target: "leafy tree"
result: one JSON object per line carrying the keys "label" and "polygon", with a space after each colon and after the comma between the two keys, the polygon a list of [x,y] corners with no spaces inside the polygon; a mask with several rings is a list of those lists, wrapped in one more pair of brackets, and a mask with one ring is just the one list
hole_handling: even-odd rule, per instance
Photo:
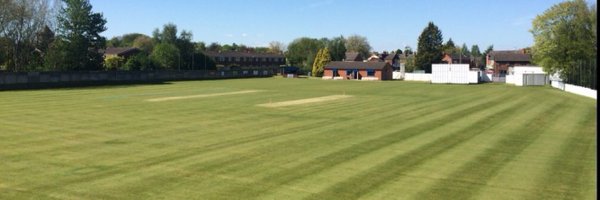
{"label": "leafy tree", "polygon": [[104,65],[105,69],[110,70],[120,70],[122,65],[124,65],[125,59],[119,56],[113,56],[105,58],[104,63]]}
{"label": "leafy tree", "polygon": [[370,56],[369,54],[372,48],[371,47],[366,37],[358,35],[350,35],[346,40],[346,47],[347,51],[354,52],[358,52],[363,58],[367,58]]}
{"label": "leafy tree", "polygon": [[194,70],[215,70],[216,68],[216,64],[213,59],[210,58],[204,54],[200,52],[196,52],[194,55]]}
{"label": "leafy tree", "polygon": [[135,42],[135,40],[141,37],[148,38],[150,37],[143,34],[137,33],[128,33],[130,34],[125,34],[121,36],[114,37],[107,41],[106,47],[130,47],[134,46]]}
{"label": "leafy tree", "polygon": [[406,56],[410,55],[414,53],[411,47],[409,46],[405,46],[405,49],[403,53],[406,55],[404,56]]}
{"label": "leafy tree", "polygon": [[195,46],[194,45],[192,41],[193,35],[191,32],[185,30],[184,29],[176,40],[175,46],[176,45],[180,53],[181,70],[182,69],[193,69],[194,61]]}
{"label": "leafy tree", "polygon": [[154,68],[154,65],[152,61],[146,52],[141,52],[127,59],[126,63],[123,65],[123,69],[126,70],[150,70]]}
{"label": "leafy tree", "polygon": [[209,51],[219,51],[221,49],[221,45],[218,43],[214,42],[210,44],[206,49]]}
{"label": "leafy tree", "polygon": [[159,68],[166,69],[179,69],[180,65],[179,60],[180,62],[180,54],[179,50],[174,44],[168,43],[164,42],[166,43],[161,43],[155,46],[155,47],[151,55],[151,59],[157,64]]}
{"label": "leafy tree", "polygon": [[311,71],[314,60],[317,53],[319,49],[325,46],[317,39],[302,37],[303,38],[298,38],[293,41],[288,45],[288,49],[285,54],[289,64],[294,65],[299,65],[303,71]]}
{"label": "leafy tree", "polygon": [[416,64],[417,68],[425,70],[426,73],[431,73],[431,63],[440,63],[442,59],[442,47],[443,49],[442,42],[443,42],[442,33],[439,29],[433,22],[429,22],[428,26],[422,32],[418,39],[418,53],[416,56]]}
{"label": "leafy tree", "polygon": [[149,37],[145,35],[140,35],[134,40],[132,46],[141,50],[144,52],[149,53],[151,53],[155,45],[152,39],[152,38]]}
{"label": "leafy tree", "polygon": [[197,42],[193,45],[195,46],[195,51],[198,52],[202,52],[207,50],[206,44],[203,42]]}
{"label": "leafy tree", "polygon": [[153,34],[153,38],[156,42],[157,43],[163,42],[167,43],[174,44],[177,42],[177,33],[178,33],[176,25],[172,23],[168,23],[164,25],[163,24],[163,28],[160,32],[158,28],[154,30]]}
{"label": "leafy tree", "polygon": [[401,49],[397,49],[395,52],[395,53],[400,55],[404,53],[403,52]]}
{"label": "leafy tree", "polygon": [[[193,35],[190,31],[183,30],[178,34],[176,24],[169,23],[164,25],[162,30],[156,29],[153,33],[153,41],[159,43],[152,52],[151,59],[160,67],[164,68],[189,69],[193,69],[195,64],[195,46],[192,41]],[[161,46],[161,50],[156,51],[159,45]],[[171,48],[172,46],[176,47],[176,51]],[[172,55],[177,52],[176,56]],[[164,55],[166,57],[159,58]]]}
{"label": "leafy tree", "polygon": [[574,0],[560,3],[553,6],[537,17],[533,21],[533,26],[530,31],[533,35],[534,39],[533,54],[533,60],[544,68],[545,71],[551,73],[560,72],[562,78],[570,77],[570,75],[579,73],[578,66],[578,62],[591,59],[595,59],[597,55],[597,40],[595,30],[596,23],[595,14],[595,8],[590,8],[584,0]]}
{"label": "leafy tree", "polygon": [[332,61],[341,61],[345,59],[345,54],[347,50],[345,44],[346,42],[344,37],[342,36],[338,36],[340,37],[335,37],[330,40],[327,44],[328,50],[329,48],[330,56]]}
{"label": "leafy tree", "polygon": [[407,56],[405,64],[405,72],[412,72],[417,69],[415,62],[415,57],[414,55],[410,55],[408,56]]}
{"label": "leafy tree", "polygon": [[103,55],[98,51],[105,48],[105,38],[99,34],[106,30],[105,26],[106,22],[101,13],[93,13],[91,5],[88,0],[63,0],[66,6],[61,9],[58,18],[58,29],[57,44],[53,46],[52,50],[60,52],[53,53],[56,57],[51,59],[57,63],[53,63],[55,68],[59,63],[63,70],[97,70],[102,69]]}
{"label": "leafy tree", "polygon": [[254,50],[255,53],[267,53],[269,52],[269,48],[267,47],[255,47]]}

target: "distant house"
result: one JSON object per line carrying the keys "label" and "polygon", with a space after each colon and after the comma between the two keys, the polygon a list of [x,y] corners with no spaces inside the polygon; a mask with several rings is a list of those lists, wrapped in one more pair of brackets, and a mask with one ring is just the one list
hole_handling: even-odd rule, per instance
{"label": "distant house", "polygon": [[444,53],[442,60],[444,62],[448,64],[470,64],[472,63],[472,59],[469,56],[456,54],[450,54]]}
{"label": "distant house", "polygon": [[324,67],[324,72],[323,79],[340,79],[363,80],[392,80],[392,75],[393,71],[392,67],[389,63],[385,62],[345,62],[335,61],[331,62]]}
{"label": "distant house", "polygon": [[370,56],[367,60],[367,62],[381,62],[382,60],[379,56],[375,55]]}
{"label": "distant house", "polygon": [[487,68],[493,70],[493,76],[498,77],[505,77],[508,71],[509,67],[531,65],[531,55],[527,54],[524,50],[517,50],[515,51],[492,51],[486,55],[486,64]]}
{"label": "distant house", "polygon": [[141,50],[137,48],[133,47],[109,47],[103,53],[105,58],[116,57],[121,57],[125,59],[129,59],[128,58],[141,52]]}
{"label": "distant house", "polygon": [[350,62],[354,61],[359,62],[361,62],[365,59],[359,54],[361,53],[355,52],[347,52],[346,54],[345,52],[345,57],[344,61],[348,61]]}
{"label": "distant house", "polygon": [[392,66],[393,70],[400,70],[401,64],[400,59],[400,55],[395,53],[393,54],[388,54],[388,55],[384,57],[384,61]]}
{"label": "distant house", "polygon": [[263,53],[239,52],[230,51],[228,52],[220,52],[208,51],[203,53],[215,61],[217,67],[230,68],[258,67],[268,68],[272,68],[276,71],[278,67],[285,65],[285,56],[281,54]]}

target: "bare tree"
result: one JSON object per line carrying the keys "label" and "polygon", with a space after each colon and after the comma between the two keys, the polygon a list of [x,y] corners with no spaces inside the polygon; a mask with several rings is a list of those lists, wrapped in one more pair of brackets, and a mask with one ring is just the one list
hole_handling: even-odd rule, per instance
{"label": "bare tree", "polygon": [[284,52],[286,47],[284,46],[286,45],[281,42],[275,41],[273,41],[269,43],[269,52],[272,53],[280,54]]}
{"label": "bare tree", "polygon": [[50,17],[53,15],[55,5],[57,5],[55,1],[51,0],[0,0],[3,6],[0,9],[0,37],[10,41],[5,50],[7,51],[10,58],[8,69],[15,71],[20,71],[24,70],[29,61],[36,42],[37,34],[42,31],[45,27],[53,27],[54,18]]}

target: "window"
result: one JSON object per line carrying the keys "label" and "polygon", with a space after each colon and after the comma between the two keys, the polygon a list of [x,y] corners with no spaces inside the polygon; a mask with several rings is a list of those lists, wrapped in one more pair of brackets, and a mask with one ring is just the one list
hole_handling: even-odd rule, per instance
{"label": "window", "polygon": [[338,77],[339,75],[338,70],[336,69],[332,69],[332,73],[333,71],[332,76],[334,77]]}
{"label": "window", "polygon": [[373,69],[367,69],[367,76],[375,76],[375,70]]}

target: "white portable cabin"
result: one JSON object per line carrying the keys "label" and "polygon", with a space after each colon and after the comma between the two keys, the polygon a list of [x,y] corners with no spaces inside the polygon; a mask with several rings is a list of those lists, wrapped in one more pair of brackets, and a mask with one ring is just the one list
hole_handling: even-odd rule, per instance
{"label": "white portable cabin", "polygon": [[506,79],[506,83],[513,84],[517,86],[538,85],[546,85],[549,80],[547,73],[543,71],[542,67],[536,66],[515,66],[509,68],[508,76],[507,74]]}
{"label": "white portable cabin", "polygon": [[431,83],[444,84],[461,84],[478,83],[479,75],[479,71],[470,71],[468,64],[432,64],[432,68]]}

